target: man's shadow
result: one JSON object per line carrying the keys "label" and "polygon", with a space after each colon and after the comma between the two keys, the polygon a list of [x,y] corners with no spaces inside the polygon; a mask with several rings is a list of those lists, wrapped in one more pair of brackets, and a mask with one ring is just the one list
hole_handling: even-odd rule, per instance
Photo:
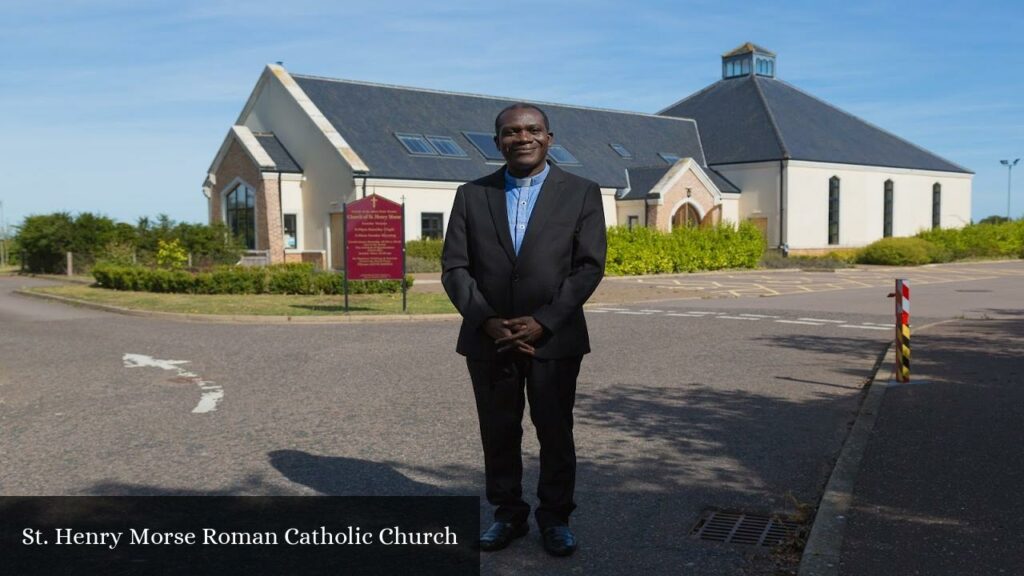
{"label": "man's shadow", "polygon": [[[332,496],[445,496],[474,494],[475,490],[456,487],[443,487],[414,480],[399,471],[392,464],[344,457],[319,456],[296,450],[276,450],[268,454],[270,464],[287,479],[310,488],[322,494]],[[465,471],[449,471],[430,469],[422,472],[444,479],[465,477]]]}

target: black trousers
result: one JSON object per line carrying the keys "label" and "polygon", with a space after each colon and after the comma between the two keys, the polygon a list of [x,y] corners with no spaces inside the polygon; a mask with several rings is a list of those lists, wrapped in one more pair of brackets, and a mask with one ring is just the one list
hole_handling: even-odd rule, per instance
{"label": "black trousers", "polygon": [[475,395],[485,460],[487,501],[496,506],[494,520],[515,523],[527,521],[531,507],[522,499],[522,459],[521,454],[522,420],[525,402],[528,396],[531,419],[536,429],[540,446],[540,474],[537,493],[540,503],[535,513],[537,524],[542,528],[568,524],[569,516],[576,506],[574,500],[576,459],[573,432],[573,411],[576,383],[582,357],[553,360],[541,360],[510,353],[507,359],[492,361],[467,360]]}

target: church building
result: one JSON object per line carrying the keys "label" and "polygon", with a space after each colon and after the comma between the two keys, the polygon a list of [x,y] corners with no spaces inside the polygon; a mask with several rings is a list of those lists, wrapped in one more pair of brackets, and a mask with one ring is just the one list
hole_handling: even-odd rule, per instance
{"label": "church building", "polygon": [[[864,245],[884,236],[907,236],[929,227],[961,227],[969,221],[972,172],[824,102],[777,78],[774,53],[749,43],[722,56],[722,79],[654,115],[534,101],[548,114],[555,137],[548,159],[563,169],[598,182],[602,190],[607,225],[660,229],[749,221],[762,228],[770,248],[783,248],[792,253],[813,253]],[[378,84],[294,74],[277,64],[266,66],[235,124],[228,131],[202,183],[211,222],[223,221],[269,263],[308,261],[324,268],[341,269],[342,205],[369,194],[378,194],[406,205],[405,238],[442,238],[457,186],[498,169],[504,162],[493,141],[493,117],[513,99]]]}

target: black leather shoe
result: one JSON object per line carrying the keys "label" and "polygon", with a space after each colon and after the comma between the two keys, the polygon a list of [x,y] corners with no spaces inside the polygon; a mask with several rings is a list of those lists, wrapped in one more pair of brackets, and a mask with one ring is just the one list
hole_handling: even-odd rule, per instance
{"label": "black leather shoe", "polygon": [[481,551],[488,552],[501,550],[508,546],[513,540],[525,536],[528,532],[529,528],[527,522],[517,523],[512,523],[496,521],[481,535],[479,543]]}
{"label": "black leather shoe", "polygon": [[558,556],[562,557],[571,555],[577,549],[577,541],[574,534],[568,526],[555,526],[546,528],[542,532],[542,540],[545,551],[554,556]]}

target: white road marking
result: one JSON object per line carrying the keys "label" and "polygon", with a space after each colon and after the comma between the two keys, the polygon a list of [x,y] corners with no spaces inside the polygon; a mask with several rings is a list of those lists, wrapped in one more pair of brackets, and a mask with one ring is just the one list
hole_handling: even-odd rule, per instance
{"label": "white road marking", "polygon": [[883,326],[887,327],[892,328],[894,327],[894,323],[881,323],[865,322],[861,324],[873,326]]}
{"label": "white road marking", "polygon": [[775,320],[775,322],[781,323],[802,325],[821,326],[824,324],[816,322],[803,321],[791,320]]}
{"label": "white road marking", "polygon": [[609,310],[599,309],[588,309],[585,311],[592,313],[604,313],[609,312]]}
{"label": "white road marking", "polygon": [[742,320],[755,321],[760,320],[760,318],[756,318],[737,316],[732,316],[722,315],[715,318],[722,319],[731,319]]}
{"label": "white road marking", "polygon": [[699,311],[691,311],[690,313],[694,314],[703,315],[718,315],[725,314],[721,312]]}
{"label": "white road marking", "polygon": [[621,311],[625,311],[629,309],[616,308],[606,307],[602,307],[600,308],[595,308],[595,310],[608,311],[612,311],[616,312]]}
{"label": "white road marking", "polygon": [[764,318],[779,318],[779,316],[773,315],[750,314],[748,313],[742,313],[738,315],[741,316],[745,317]]}
{"label": "white road marking", "polygon": [[706,316],[701,315],[686,313],[667,313],[666,316],[680,317],[699,318],[703,318]]}
{"label": "white road marking", "polygon": [[124,367],[129,368],[150,367],[176,371],[178,377],[186,378],[196,383],[202,391],[201,398],[191,413],[203,413],[215,411],[218,403],[224,398],[223,388],[211,381],[204,380],[195,373],[182,369],[178,365],[190,363],[189,361],[179,360],[166,360],[156,359],[148,355],[126,353],[123,357]]}
{"label": "white road marking", "polygon": [[874,326],[856,325],[843,324],[838,327],[845,328],[853,328],[875,330],[893,330],[893,327]]}
{"label": "white road marking", "polygon": [[616,313],[620,314],[633,315],[648,315],[652,314],[651,312],[629,311],[617,311]]}
{"label": "white road marking", "polygon": [[808,318],[802,317],[798,319],[804,321],[816,322],[829,323],[844,324],[848,321],[844,320],[832,320],[828,319]]}
{"label": "white road marking", "polygon": [[641,309],[640,312],[649,313],[659,313],[663,312],[663,310],[649,309]]}

